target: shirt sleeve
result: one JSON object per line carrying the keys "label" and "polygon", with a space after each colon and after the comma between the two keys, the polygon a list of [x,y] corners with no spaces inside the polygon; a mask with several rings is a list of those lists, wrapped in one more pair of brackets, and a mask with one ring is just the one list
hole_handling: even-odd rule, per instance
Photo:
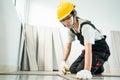
{"label": "shirt sleeve", "polygon": [[95,30],[91,25],[87,24],[85,24],[84,26],[83,24],[82,30],[82,34],[84,38],[84,44],[90,43],[93,44],[95,43]]}
{"label": "shirt sleeve", "polygon": [[66,43],[72,43],[75,39],[75,34],[74,34],[69,30],[67,30],[67,31]]}

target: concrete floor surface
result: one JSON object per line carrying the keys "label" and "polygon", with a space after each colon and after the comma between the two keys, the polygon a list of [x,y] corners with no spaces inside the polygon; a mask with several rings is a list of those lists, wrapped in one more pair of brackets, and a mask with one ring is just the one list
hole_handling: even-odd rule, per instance
{"label": "concrete floor surface", "polygon": [[[3,72],[5,73],[0,72],[0,80],[79,80],[75,78],[75,74],[72,74],[62,75],[57,72],[50,72],[36,71],[22,71],[18,72]],[[101,75],[93,75],[93,78],[89,80],[119,80],[120,80],[120,73],[113,73],[115,74],[111,73],[113,74],[109,73],[105,73]],[[86,79],[88,80],[90,79]]]}

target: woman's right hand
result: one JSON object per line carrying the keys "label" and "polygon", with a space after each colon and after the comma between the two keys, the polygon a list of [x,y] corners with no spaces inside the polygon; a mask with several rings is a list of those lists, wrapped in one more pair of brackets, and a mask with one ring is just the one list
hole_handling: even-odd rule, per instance
{"label": "woman's right hand", "polygon": [[65,61],[62,61],[60,65],[60,66],[59,70],[60,74],[66,74],[68,69],[68,66]]}

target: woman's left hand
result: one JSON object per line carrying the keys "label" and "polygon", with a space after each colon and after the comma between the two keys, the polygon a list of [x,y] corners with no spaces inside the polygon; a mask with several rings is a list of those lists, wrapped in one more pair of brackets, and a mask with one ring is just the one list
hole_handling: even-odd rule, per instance
{"label": "woman's left hand", "polygon": [[91,79],[92,77],[92,75],[90,71],[88,70],[82,70],[78,72],[77,71],[76,78],[81,79],[88,79],[86,78]]}

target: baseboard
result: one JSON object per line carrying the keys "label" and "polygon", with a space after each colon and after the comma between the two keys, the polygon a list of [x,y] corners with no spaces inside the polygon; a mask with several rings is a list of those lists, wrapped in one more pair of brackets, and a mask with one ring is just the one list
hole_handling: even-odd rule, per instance
{"label": "baseboard", "polygon": [[17,70],[17,66],[16,65],[12,65],[0,64],[0,73],[5,72],[16,72]]}

